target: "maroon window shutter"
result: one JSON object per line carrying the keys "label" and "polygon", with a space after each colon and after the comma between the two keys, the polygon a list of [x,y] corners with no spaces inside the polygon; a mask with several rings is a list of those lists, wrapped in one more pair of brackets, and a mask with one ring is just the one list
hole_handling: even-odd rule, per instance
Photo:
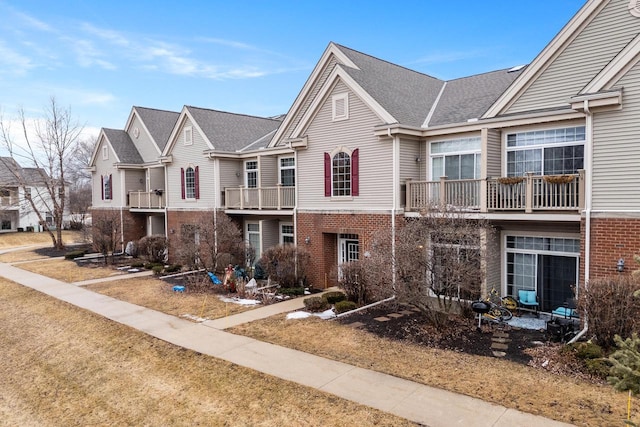
{"label": "maroon window shutter", "polygon": [[181,198],[184,199],[185,199],[185,175],[184,168],[181,168]]}
{"label": "maroon window shutter", "polygon": [[199,166],[196,166],[195,169],[195,178],[194,182],[195,192],[195,198],[198,199],[199,199]]}
{"label": "maroon window shutter", "polygon": [[105,196],[104,187],[104,177],[105,176],[101,175],[101,200],[104,200],[104,194]]}
{"label": "maroon window shutter", "polygon": [[359,196],[359,149],[355,149],[352,153],[351,160],[351,192],[352,196]]}
{"label": "maroon window shutter", "polygon": [[331,158],[329,153],[324,153],[324,181],[325,193],[325,197],[331,197],[332,193],[331,182],[331,173],[332,171]]}

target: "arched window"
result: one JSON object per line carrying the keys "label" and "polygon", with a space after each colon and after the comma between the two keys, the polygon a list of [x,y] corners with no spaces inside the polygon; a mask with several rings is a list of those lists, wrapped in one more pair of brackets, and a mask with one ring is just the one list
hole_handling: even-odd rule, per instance
{"label": "arched window", "polygon": [[339,151],[332,156],[330,153],[325,153],[325,197],[359,196],[359,150],[357,149],[349,153],[344,150]]}
{"label": "arched window", "polygon": [[199,166],[194,167],[190,166],[186,169],[181,169],[182,193],[182,199],[199,199]]}

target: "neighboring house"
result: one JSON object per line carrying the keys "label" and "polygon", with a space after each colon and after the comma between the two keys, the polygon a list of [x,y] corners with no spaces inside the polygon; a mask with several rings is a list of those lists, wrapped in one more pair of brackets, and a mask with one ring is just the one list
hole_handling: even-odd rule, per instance
{"label": "neighboring house", "polygon": [[575,285],[593,278],[616,273],[620,261],[627,261],[627,272],[640,245],[640,120],[640,4],[627,0],[590,0],[529,65],[446,81],[428,76],[333,43],[329,44],[282,123],[261,119],[272,125],[250,133],[238,115],[184,107],[159,160],[166,167],[168,236],[178,232],[183,223],[195,222],[187,214],[221,209],[242,224],[247,241],[260,251],[278,242],[292,242],[305,247],[312,253],[311,284],[320,288],[336,282],[332,274],[338,264],[363,258],[370,249],[377,230],[397,230],[405,219],[426,214],[424,209],[434,205],[462,207],[471,216],[488,219],[499,232],[483,242],[491,256],[485,260],[485,286],[497,286],[503,294],[517,296],[518,290],[536,290],[545,312],[570,299]]}
{"label": "neighboring house", "polygon": [[[0,232],[21,231],[43,231],[45,224],[50,227],[54,225],[52,213],[54,209],[46,183],[49,178],[47,174],[43,169],[35,168],[22,168],[12,157],[0,157]],[[43,225],[29,200],[31,199],[42,216],[44,223]]]}

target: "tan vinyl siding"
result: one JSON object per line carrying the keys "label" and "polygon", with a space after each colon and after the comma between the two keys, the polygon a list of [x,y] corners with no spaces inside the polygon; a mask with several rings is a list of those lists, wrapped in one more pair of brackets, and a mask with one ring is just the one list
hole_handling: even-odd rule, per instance
{"label": "tan vinyl siding", "polygon": [[595,114],[593,128],[594,139],[593,144],[593,210],[640,210],[640,65],[636,64],[634,68],[617,84],[624,87],[623,110]]}
{"label": "tan vinyl siding", "polygon": [[334,55],[331,55],[331,58],[329,59],[325,68],[319,76],[318,80],[311,89],[302,103],[299,110],[298,110],[288,126],[283,133],[283,138],[287,138],[291,137],[291,134],[298,124],[312,103],[316,96],[327,80],[338,61]]}
{"label": "tan vinyl siding", "polygon": [[[215,200],[214,171],[213,163],[204,157],[203,151],[209,148],[202,135],[198,132],[196,127],[192,125],[191,121],[187,118],[180,126],[179,131],[176,136],[176,142],[171,153],[173,161],[167,168],[168,196],[167,204],[173,208],[190,208],[197,209],[210,208],[214,207]],[[181,197],[181,168],[186,170],[189,166],[194,167],[199,166],[199,187],[200,199],[196,200],[183,200]],[[190,145],[184,145],[184,128],[188,126],[192,126],[192,137],[193,143]]]}
{"label": "tan vinyl siding", "polygon": [[[150,136],[145,129],[141,121],[137,115],[135,115],[131,125],[127,132],[141,156],[144,162],[149,162],[156,161],[161,153],[156,148]],[[135,127],[139,129],[139,134],[138,138],[135,137],[134,132]]]}
{"label": "tan vinyl siding", "polygon": [[268,249],[279,244],[279,222],[277,219],[261,220],[260,225],[262,244],[262,250],[263,252]]}
{"label": "tan vinyl siding", "polygon": [[498,177],[502,176],[502,170],[501,166],[502,162],[501,157],[502,150],[501,145],[501,133],[499,130],[489,129],[487,133],[487,140],[486,153],[482,153],[483,159],[482,158],[483,163],[486,163],[486,176],[481,176],[481,178],[492,177]]}
{"label": "tan vinyl siding", "polygon": [[[115,169],[113,165],[116,161],[115,153],[109,148],[109,159],[103,160],[102,154],[104,145],[105,146],[109,147],[106,141],[101,140],[99,144],[97,155],[95,159],[95,166],[96,170],[93,174],[92,185],[92,207],[119,207],[120,205],[118,197],[120,197],[120,181],[118,177],[119,171]],[[102,181],[101,176],[105,176],[111,174],[113,179],[112,187],[113,199],[106,201],[102,200]]]}
{"label": "tan vinyl siding", "polygon": [[639,26],[639,20],[631,15],[628,10],[629,0],[612,0],[602,11],[553,62],[509,109],[506,113],[512,113],[561,106],[568,106],[568,101],[571,96],[577,95],[584,86],[590,82],[633,37],[637,35]]}
{"label": "tan vinyl siding", "polygon": [[260,186],[263,187],[275,187],[278,183],[278,158],[275,156],[261,156],[259,159],[259,164]]}
{"label": "tan vinyl siding", "polygon": [[493,230],[487,232],[485,240],[486,244],[485,251],[485,256],[483,257],[484,267],[485,284],[481,292],[481,296],[487,296],[492,287],[493,287],[504,295],[503,287],[501,285],[501,250],[500,233]]}
{"label": "tan vinyl siding", "polygon": [[125,192],[127,193],[131,191],[145,191],[146,187],[146,178],[145,171],[141,170],[126,170],[125,173]]}
{"label": "tan vinyl siding", "polygon": [[237,188],[243,185],[243,164],[241,160],[221,159],[219,162],[220,168],[219,172],[220,176],[220,188],[223,194],[226,188]]}
{"label": "tan vinyl siding", "polygon": [[400,164],[399,168],[400,170],[400,182],[403,183],[407,179],[420,180],[424,179],[420,176],[424,174],[424,159],[421,152],[421,148],[424,144],[418,141],[402,140],[400,142],[400,156],[399,160]]}
{"label": "tan vinyl siding", "polygon": [[[308,136],[308,149],[300,151],[298,155],[298,173],[297,182],[300,188],[298,205],[301,209],[320,210],[389,210],[392,205],[392,145],[388,142],[380,141],[373,134],[373,127],[382,123],[380,119],[353,93],[349,92],[349,120],[332,121],[331,95],[348,92],[347,86],[340,82],[328,95],[318,112],[304,133]],[[359,176],[360,192],[358,197],[333,198],[324,196],[324,153],[332,151],[338,147],[343,147],[349,150],[359,149],[360,161],[359,159],[360,172]]]}

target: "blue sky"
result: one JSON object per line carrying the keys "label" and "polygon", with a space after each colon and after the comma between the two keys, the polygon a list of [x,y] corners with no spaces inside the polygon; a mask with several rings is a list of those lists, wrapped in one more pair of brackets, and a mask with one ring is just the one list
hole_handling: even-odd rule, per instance
{"label": "blue sky", "polygon": [[29,115],[39,115],[52,95],[89,129],[123,128],[133,105],[179,111],[184,104],[261,116],[272,116],[287,112],[330,40],[388,61],[443,79],[450,79],[529,63],[582,6],[586,0],[545,0],[531,1],[493,0],[337,1],[261,1],[257,0],[195,1],[94,1],[0,0],[0,106],[5,118],[13,116],[19,106]]}

